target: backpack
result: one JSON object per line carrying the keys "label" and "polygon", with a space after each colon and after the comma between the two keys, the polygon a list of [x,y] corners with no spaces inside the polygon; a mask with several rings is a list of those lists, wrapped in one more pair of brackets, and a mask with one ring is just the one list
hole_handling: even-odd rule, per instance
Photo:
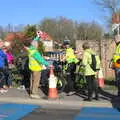
{"label": "backpack", "polygon": [[98,62],[97,57],[97,55],[93,54],[91,54],[91,57],[92,61],[90,65],[90,67],[94,70],[92,71],[96,71],[95,72],[99,70],[99,68],[97,68],[98,63],[96,62]]}

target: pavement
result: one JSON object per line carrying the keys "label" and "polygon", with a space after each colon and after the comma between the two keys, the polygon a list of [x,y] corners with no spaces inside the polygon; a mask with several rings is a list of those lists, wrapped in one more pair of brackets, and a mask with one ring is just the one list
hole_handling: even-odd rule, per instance
{"label": "pavement", "polygon": [[107,91],[102,90],[101,92],[100,99],[99,101],[94,100],[91,102],[87,102],[82,100],[87,96],[85,96],[79,92],[78,92],[74,95],[70,96],[66,96],[65,93],[59,94],[59,98],[55,100],[52,100],[46,99],[45,95],[40,89],[40,94],[41,98],[39,99],[31,99],[28,94],[25,90],[19,90],[15,88],[9,88],[8,92],[3,94],[0,94],[0,102],[7,103],[13,103],[30,104],[40,105],[44,108],[55,108],[62,109],[60,108],[69,109],[79,109],[83,107],[111,107],[116,108],[120,107],[120,97],[117,97],[116,95],[116,91]]}

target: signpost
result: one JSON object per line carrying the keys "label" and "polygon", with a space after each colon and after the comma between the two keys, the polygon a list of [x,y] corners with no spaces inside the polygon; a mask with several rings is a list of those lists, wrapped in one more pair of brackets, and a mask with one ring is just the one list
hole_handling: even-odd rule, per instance
{"label": "signpost", "polygon": [[118,36],[120,33],[120,14],[116,14],[118,13],[112,15],[112,31],[114,32],[116,29],[117,31]]}

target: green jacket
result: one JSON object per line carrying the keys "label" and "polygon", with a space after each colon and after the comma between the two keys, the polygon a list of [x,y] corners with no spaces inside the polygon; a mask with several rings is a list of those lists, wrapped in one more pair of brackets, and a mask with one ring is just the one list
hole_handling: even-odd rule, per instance
{"label": "green jacket", "polygon": [[37,36],[32,40],[35,41],[39,41],[40,39],[41,38]]}
{"label": "green jacket", "polygon": [[35,50],[37,51],[33,53],[32,56],[33,58],[41,64],[47,66],[49,65],[47,61],[43,58],[39,52],[40,51],[38,51],[31,45],[29,48],[29,50]]}
{"label": "green jacket", "polygon": [[32,45],[37,48],[38,46],[38,42],[40,39],[41,38],[37,36],[35,37],[34,38],[32,42],[31,41],[31,45]]}
{"label": "green jacket", "polygon": [[91,54],[96,54],[90,49],[86,49],[84,52],[83,56],[82,63],[84,66],[84,70],[85,68],[84,72],[85,76],[94,75],[97,73],[95,72],[94,72],[90,66],[91,62],[92,64]]}

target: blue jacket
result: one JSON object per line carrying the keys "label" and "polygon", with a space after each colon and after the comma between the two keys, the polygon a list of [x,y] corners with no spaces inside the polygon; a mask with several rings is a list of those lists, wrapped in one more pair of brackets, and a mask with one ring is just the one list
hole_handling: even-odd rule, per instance
{"label": "blue jacket", "polygon": [[3,68],[8,65],[7,58],[6,54],[3,52],[4,51],[0,49],[0,68]]}

